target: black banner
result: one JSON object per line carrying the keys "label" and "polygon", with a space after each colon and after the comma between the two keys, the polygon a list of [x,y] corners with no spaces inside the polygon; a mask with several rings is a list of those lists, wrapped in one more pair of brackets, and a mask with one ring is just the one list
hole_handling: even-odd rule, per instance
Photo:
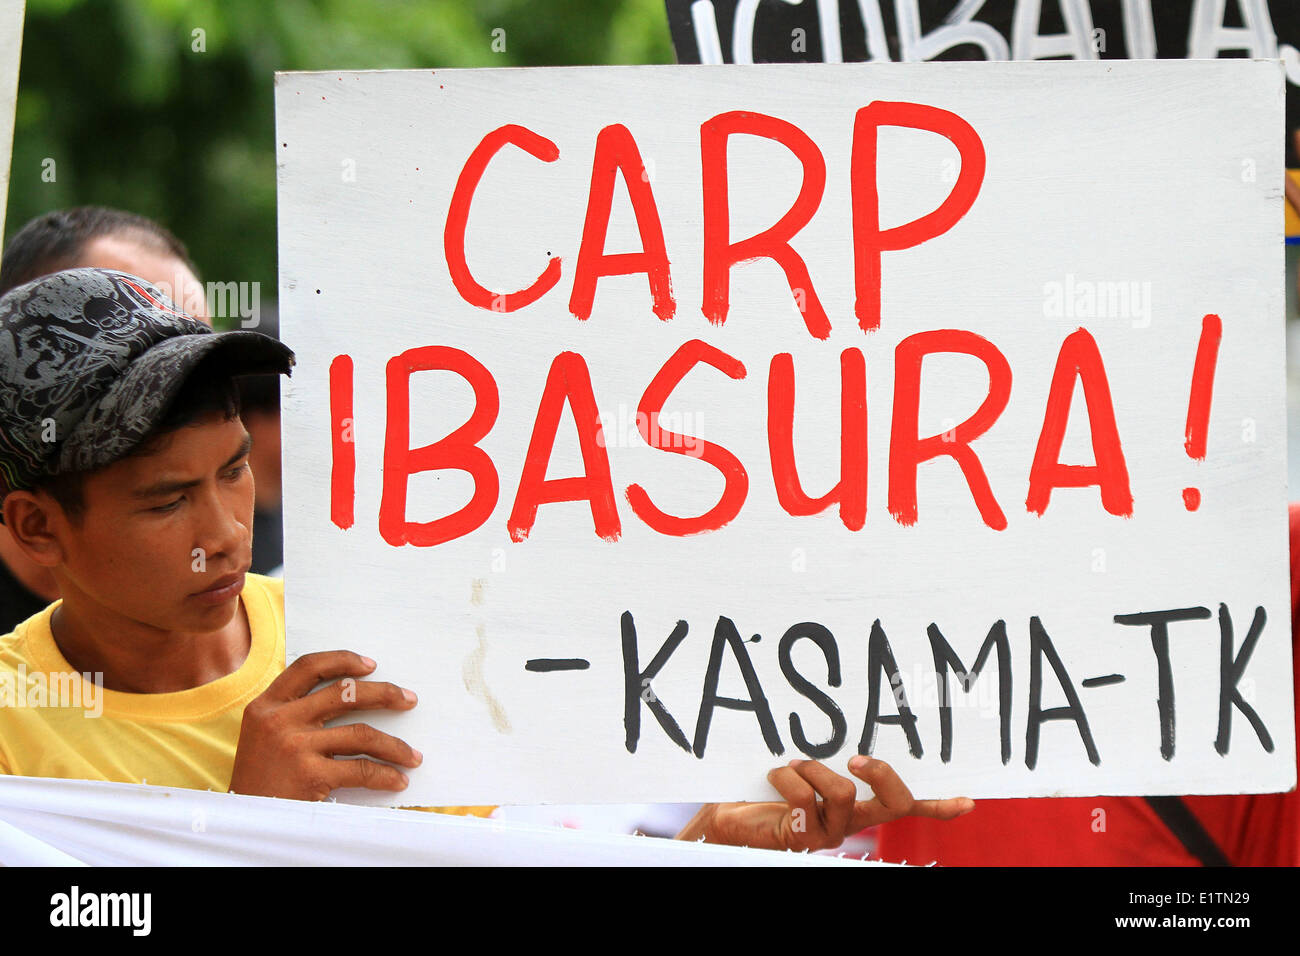
{"label": "black banner", "polygon": [[[1096,58],[1282,57],[1288,68],[1287,132],[1300,128],[1300,5],[1296,0],[801,0],[666,0],[668,20],[679,63],[859,62],[864,61]],[[1287,136],[1287,165],[1300,165],[1291,134]]]}

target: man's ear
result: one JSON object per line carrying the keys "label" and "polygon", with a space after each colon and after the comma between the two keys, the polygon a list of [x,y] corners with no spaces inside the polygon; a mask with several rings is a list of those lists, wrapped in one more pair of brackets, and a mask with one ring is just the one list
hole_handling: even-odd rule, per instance
{"label": "man's ear", "polygon": [[57,523],[55,512],[60,509],[48,495],[26,491],[14,491],[5,497],[3,504],[4,522],[23,553],[40,566],[53,568],[64,561],[64,549],[55,530]]}

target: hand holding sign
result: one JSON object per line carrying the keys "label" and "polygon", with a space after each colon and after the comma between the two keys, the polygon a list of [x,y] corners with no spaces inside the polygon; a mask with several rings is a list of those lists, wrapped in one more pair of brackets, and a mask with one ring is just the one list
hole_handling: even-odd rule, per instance
{"label": "hand holding sign", "polygon": [[[374,670],[376,662],[345,650],[307,654],[290,664],[263,693],[245,708],[230,786],[233,793],[322,801],[334,790],[348,787],[399,792],[407,787],[407,777],[389,763],[414,768],[422,763],[422,755],[402,740],[360,723],[325,728],[325,722],[357,709],[409,710],[416,705],[416,695],[393,684],[353,680]],[[313,691],[317,684],[337,677],[344,680]],[[340,755],[361,757],[355,760],[334,760]]]}
{"label": "hand holding sign", "polygon": [[895,771],[884,761],[858,755],[848,762],[850,771],[869,785],[874,795],[870,801],[857,801],[854,783],[815,760],[795,760],[770,772],[767,778],[788,802],[712,804],[704,807],[676,838],[759,848],[797,851],[834,849],[859,830],[911,815],[948,820],[974,810],[974,802],[966,798],[917,801]]}

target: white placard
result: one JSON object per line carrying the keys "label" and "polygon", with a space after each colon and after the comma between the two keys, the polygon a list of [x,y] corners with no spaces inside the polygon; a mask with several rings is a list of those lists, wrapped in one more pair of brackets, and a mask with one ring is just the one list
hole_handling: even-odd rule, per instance
{"label": "white placard", "polygon": [[891,761],[919,797],[1272,792],[1295,783],[1286,520],[1281,164],[1283,73],[1278,61],[1215,61],[596,68],[284,74],[276,80],[282,332],[300,359],[284,400],[287,616],[291,654],[347,646],[379,660],[378,676],[414,689],[422,701],[410,714],[364,716],[426,754],[401,803],[633,802],[771,798],[767,769],[810,754],[841,770],[859,748]]}
{"label": "white placard", "polygon": [[3,236],[9,182],[12,141],[24,13],[25,0],[0,0],[0,236]]}

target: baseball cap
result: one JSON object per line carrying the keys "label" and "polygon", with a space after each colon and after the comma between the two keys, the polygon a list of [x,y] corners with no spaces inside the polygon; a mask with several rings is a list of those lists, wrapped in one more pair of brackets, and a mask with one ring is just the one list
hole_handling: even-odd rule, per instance
{"label": "baseball cap", "polygon": [[201,364],[216,363],[231,376],[260,373],[290,373],[294,353],[276,339],[248,329],[220,333],[178,310],[167,297],[143,279],[118,271],[83,268],[54,273],[17,287],[0,299],[0,500],[14,490],[30,488],[57,474],[97,470],[127,456],[162,420],[185,381]]}

